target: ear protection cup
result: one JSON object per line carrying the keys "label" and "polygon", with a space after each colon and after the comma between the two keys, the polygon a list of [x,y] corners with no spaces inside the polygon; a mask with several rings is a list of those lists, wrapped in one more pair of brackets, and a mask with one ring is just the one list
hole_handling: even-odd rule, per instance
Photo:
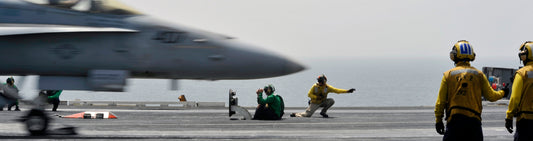
{"label": "ear protection cup", "polygon": [[456,55],[456,50],[454,45],[452,48],[452,51],[450,53],[450,59],[453,61],[455,61]]}
{"label": "ear protection cup", "polygon": [[526,42],[522,44],[519,50],[521,51],[518,54],[520,60],[522,61],[531,60],[533,57],[529,55],[531,47],[531,46],[528,44],[533,43],[532,41],[526,41]]}
{"label": "ear protection cup", "polygon": [[520,53],[518,54],[521,61],[525,61],[527,58],[527,51],[521,50],[523,51],[518,52]]}

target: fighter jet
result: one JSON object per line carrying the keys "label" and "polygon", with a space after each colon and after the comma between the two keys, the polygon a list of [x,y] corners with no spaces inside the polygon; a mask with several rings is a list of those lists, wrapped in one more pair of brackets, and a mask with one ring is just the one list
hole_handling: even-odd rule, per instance
{"label": "fighter jet", "polygon": [[[263,49],[242,43],[232,37],[191,28],[158,20],[133,9],[115,0],[0,0],[0,60],[3,60],[0,69],[0,75],[39,75],[38,89],[45,90],[78,90],[101,91],[123,91],[128,78],[150,78],[175,80],[180,79],[217,80],[226,79],[250,79],[274,77],[290,74],[304,70],[303,66],[289,59]],[[29,127],[30,133],[41,133],[46,129]]]}

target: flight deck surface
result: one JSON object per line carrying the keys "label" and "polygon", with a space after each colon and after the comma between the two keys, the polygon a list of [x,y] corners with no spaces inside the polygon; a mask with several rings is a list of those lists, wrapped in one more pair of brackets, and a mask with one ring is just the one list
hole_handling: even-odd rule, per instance
{"label": "flight deck surface", "polygon": [[[54,119],[51,124],[51,129],[69,126],[75,126],[79,135],[64,135],[30,136],[26,133],[24,124],[13,120],[23,115],[28,109],[22,109],[22,112],[10,111],[0,111],[0,139],[21,140],[33,139],[106,140],[114,139],[153,140],[167,139],[172,140],[180,139],[189,140],[377,140],[413,140],[417,141],[442,140],[442,135],[438,135],[435,130],[434,107],[332,107],[328,113],[331,118],[322,118],[317,112],[310,118],[288,117],[291,112],[302,112],[306,108],[286,108],[282,121],[232,120],[228,116],[228,108],[187,108],[176,110],[150,110],[130,108],[119,108],[101,107],[93,108],[70,106],[60,106],[57,112],[48,112]],[[512,140],[512,135],[508,133],[504,127],[504,119],[507,106],[484,106],[482,115],[483,123],[484,140],[490,141]],[[74,119],[60,118],[59,115],[65,116],[85,111],[108,111],[114,113],[119,119]],[[254,108],[247,109],[253,114]],[[242,117],[237,114],[233,117]]]}

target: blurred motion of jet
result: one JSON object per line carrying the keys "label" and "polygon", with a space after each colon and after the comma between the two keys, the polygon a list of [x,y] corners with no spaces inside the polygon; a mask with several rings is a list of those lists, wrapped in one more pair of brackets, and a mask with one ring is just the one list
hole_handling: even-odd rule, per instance
{"label": "blurred motion of jet", "polygon": [[[101,91],[123,91],[128,78],[148,78],[171,79],[174,84],[176,79],[192,79],[209,80],[232,79],[248,79],[265,78],[286,75],[304,70],[304,66],[265,50],[241,43],[230,37],[163,22],[136,11],[114,0],[0,0],[0,61],[1,59],[0,75],[39,75],[38,89],[45,90],[78,90]],[[20,121],[25,122],[28,130],[33,136],[46,133],[49,119],[41,107],[30,110]]]}
{"label": "blurred motion of jet", "polygon": [[108,91],[123,91],[127,78],[192,79],[209,80],[232,79],[248,79],[265,78],[285,75],[304,70],[303,66],[288,59],[262,49],[241,43],[230,37],[163,22],[134,10],[114,0],[0,0],[0,59],[3,60],[0,69],[0,75],[39,75],[38,88],[43,89]]}

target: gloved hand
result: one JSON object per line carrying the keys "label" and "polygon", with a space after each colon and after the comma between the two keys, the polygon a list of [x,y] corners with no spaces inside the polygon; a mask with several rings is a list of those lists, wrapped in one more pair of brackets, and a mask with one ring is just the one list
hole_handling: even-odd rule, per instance
{"label": "gloved hand", "polygon": [[349,93],[353,93],[355,90],[356,89],[352,88],[348,90]]}
{"label": "gloved hand", "polygon": [[321,95],[317,95],[316,99],[318,100],[322,100],[323,98],[323,96]]}
{"label": "gloved hand", "polygon": [[508,132],[512,134],[513,130],[513,122],[512,124],[513,120],[514,119],[505,119],[505,127],[507,128]]}
{"label": "gloved hand", "polygon": [[509,94],[509,89],[507,84],[502,90],[504,91],[504,96],[502,97],[506,98]]}
{"label": "gloved hand", "polygon": [[441,121],[442,122],[437,122],[435,125],[437,133],[440,133],[438,134],[443,135],[445,133],[445,129],[443,128],[445,128],[443,122]]}
{"label": "gloved hand", "polygon": [[263,89],[258,89],[256,92],[256,93],[258,96],[263,93]]}

